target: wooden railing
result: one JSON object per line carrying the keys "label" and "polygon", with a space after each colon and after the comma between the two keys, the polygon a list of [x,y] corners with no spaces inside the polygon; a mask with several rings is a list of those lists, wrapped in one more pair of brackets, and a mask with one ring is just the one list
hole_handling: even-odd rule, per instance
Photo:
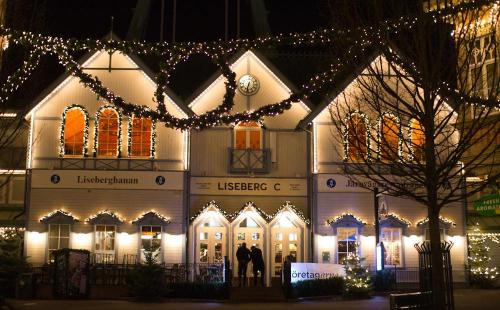
{"label": "wooden railing", "polygon": [[271,153],[270,149],[240,149],[228,148],[229,158],[229,165],[228,169],[230,173],[256,173],[261,174],[270,172],[271,164]]}

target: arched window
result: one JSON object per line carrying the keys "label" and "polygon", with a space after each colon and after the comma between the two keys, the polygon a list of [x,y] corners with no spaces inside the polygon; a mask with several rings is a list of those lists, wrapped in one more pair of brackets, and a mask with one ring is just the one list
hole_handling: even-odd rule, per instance
{"label": "arched window", "polygon": [[97,126],[96,125],[97,131],[97,139],[96,152],[97,156],[112,157],[119,156],[120,124],[120,118],[118,112],[114,108],[105,106],[100,109],[97,114],[96,118]]}
{"label": "arched window", "polygon": [[379,128],[379,143],[380,159],[384,161],[393,161],[399,157],[399,142],[400,130],[399,121],[397,117],[390,115],[386,114],[380,119]]}
{"label": "arched window", "polygon": [[347,160],[354,161],[361,161],[367,158],[367,125],[364,118],[361,114],[357,113],[352,113],[349,117],[347,121],[347,129],[346,146],[347,150],[346,154]]}
{"label": "arched window", "polygon": [[153,121],[149,118],[144,118],[132,117],[132,120],[129,124],[130,128],[129,135],[129,157],[153,157],[152,146],[153,141],[152,137],[153,127]]}
{"label": "arched window", "polygon": [[244,122],[240,123],[235,127],[234,132],[234,137],[235,141],[234,145],[235,149],[240,149],[238,150],[247,149],[258,150],[262,149],[263,145],[262,136],[262,132],[261,128],[257,122],[251,121],[249,122]]}
{"label": "arched window", "polygon": [[61,148],[60,152],[61,156],[85,156],[87,152],[88,122],[88,114],[82,107],[74,105],[69,107],[63,112],[61,127]]}
{"label": "arched window", "polygon": [[423,128],[421,124],[418,120],[412,119],[410,123],[411,137],[411,142],[410,144],[412,157],[414,161],[424,161],[424,153],[425,137]]}

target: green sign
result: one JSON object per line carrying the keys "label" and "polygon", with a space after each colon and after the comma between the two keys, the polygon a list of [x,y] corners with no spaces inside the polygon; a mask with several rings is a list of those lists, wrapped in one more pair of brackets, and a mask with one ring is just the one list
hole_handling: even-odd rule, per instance
{"label": "green sign", "polygon": [[500,194],[492,194],[488,195],[485,195],[481,196],[478,200],[474,202],[474,208],[480,215],[485,216],[492,216],[499,215],[500,213]]}

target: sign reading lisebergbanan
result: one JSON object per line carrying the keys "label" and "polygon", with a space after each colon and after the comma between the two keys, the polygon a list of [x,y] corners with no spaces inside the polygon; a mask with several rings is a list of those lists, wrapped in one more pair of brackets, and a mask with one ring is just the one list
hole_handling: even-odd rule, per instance
{"label": "sign reading lisebergbanan", "polygon": [[86,189],[141,189],[164,190],[183,190],[183,172],[159,171],[106,171],[84,170],[32,170],[31,185],[32,188],[71,189],[85,188]]}

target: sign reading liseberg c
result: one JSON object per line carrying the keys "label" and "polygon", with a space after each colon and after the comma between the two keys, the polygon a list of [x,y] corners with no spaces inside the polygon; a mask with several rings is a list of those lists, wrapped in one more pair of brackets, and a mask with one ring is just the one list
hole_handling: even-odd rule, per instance
{"label": "sign reading liseberg c", "polygon": [[336,276],[345,276],[345,266],[338,264],[316,263],[291,263],[291,283],[295,283],[301,281],[320,279],[325,279],[330,278]]}
{"label": "sign reading liseberg c", "polygon": [[192,194],[205,195],[235,195],[233,196],[244,195],[271,196],[306,196],[307,192],[307,184],[306,179],[250,178],[226,178],[204,177],[192,177],[191,180],[190,190]]}
{"label": "sign reading liseberg c", "polygon": [[31,178],[31,188],[48,188],[71,189],[77,188],[92,189],[142,189],[165,190],[183,190],[183,172],[153,171],[107,171],[85,170],[33,170]]}

